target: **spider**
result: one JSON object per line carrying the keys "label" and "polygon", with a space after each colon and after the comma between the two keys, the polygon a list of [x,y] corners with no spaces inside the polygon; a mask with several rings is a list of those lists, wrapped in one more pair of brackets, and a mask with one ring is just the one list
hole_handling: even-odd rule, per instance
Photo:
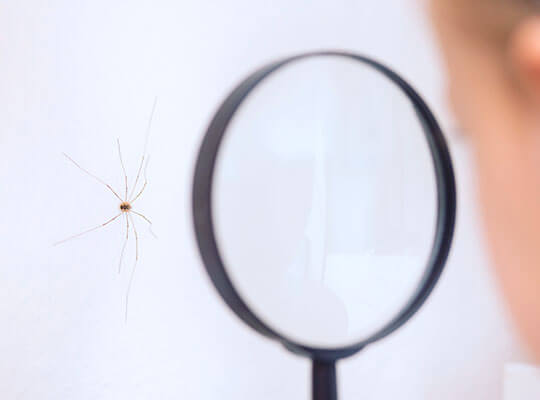
{"label": "spider", "polygon": [[[152,230],[152,222],[144,215],[133,208],[134,204],[140,197],[146,189],[148,182],[146,174],[149,158],[146,154],[148,140],[156,104],[155,99],[147,126],[145,146],[138,169],[136,177],[130,192],[128,182],[128,177],[122,155],[119,138],[117,141],[118,154],[124,179],[124,192],[122,197],[106,182],[94,174],[84,168],[67,154],[63,153],[64,156],[79,169],[106,187],[120,202],[118,208],[118,213],[113,217],[101,224],[57,242],[53,244],[56,246],[96,230],[103,228],[119,218],[123,216],[126,226],[126,235],[122,247],[118,267],[118,273],[121,273],[122,265],[125,251],[129,238],[130,227],[132,228],[135,239],[135,260],[129,280],[125,301],[125,318],[127,322],[129,297],[134,276],[139,256],[139,236],[134,221],[133,215],[140,218],[149,224],[150,232],[155,238],[156,236]],[[141,173],[144,177],[144,181],[142,187],[137,191]]]}

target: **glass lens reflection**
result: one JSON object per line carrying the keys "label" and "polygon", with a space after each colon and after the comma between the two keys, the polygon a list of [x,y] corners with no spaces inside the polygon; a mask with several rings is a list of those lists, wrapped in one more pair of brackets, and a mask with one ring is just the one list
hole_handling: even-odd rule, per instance
{"label": "glass lens reflection", "polygon": [[213,212],[219,250],[235,288],[255,314],[277,332],[296,342],[315,347],[339,347],[363,340],[388,323],[403,307],[415,291],[424,272],[433,240],[436,216],[436,189],[431,156],[420,124],[409,100],[392,82],[371,68],[349,60],[335,58],[306,59],[280,70],[262,83],[246,100],[232,122],[218,155],[213,192]]}

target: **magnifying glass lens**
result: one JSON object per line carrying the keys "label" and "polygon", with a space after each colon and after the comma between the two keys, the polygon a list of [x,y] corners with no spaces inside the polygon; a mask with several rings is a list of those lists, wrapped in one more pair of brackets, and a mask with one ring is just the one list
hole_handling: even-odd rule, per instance
{"label": "magnifying glass lens", "polygon": [[340,348],[365,340],[389,323],[404,307],[418,289],[424,276],[433,244],[437,219],[437,189],[432,156],[417,113],[404,92],[386,77],[371,67],[343,57],[326,57],[301,60],[279,69],[257,86],[244,101],[232,119],[217,155],[212,191],[212,209],[217,246],[228,276],[236,291],[254,314],[281,336],[293,342],[316,348]]}

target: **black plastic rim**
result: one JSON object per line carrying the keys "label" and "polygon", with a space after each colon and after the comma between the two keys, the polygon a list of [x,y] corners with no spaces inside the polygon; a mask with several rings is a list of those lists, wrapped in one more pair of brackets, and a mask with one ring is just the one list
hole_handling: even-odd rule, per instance
{"label": "black plastic rim", "polygon": [[[297,55],[279,60],[262,67],[250,75],[239,84],[222,103],[213,117],[201,144],[195,168],[192,197],[193,220],[196,239],[203,262],[213,284],[225,302],[241,320],[261,334],[279,341],[291,351],[322,361],[333,361],[353,355],[367,345],[381,339],[390,334],[407,322],[421,307],[435,286],[442,272],[450,250],[454,231],[456,208],[456,194],[454,173],[448,148],[439,125],[427,105],[415,90],[397,74],[387,67],[369,58],[351,53],[338,51],[322,51]],[[421,123],[433,160],[436,178],[438,207],[435,236],[425,272],[416,292],[398,314],[385,326],[367,339],[346,347],[327,349],[309,347],[293,341],[279,334],[259,319],[249,308],[235,289],[227,273],[218,249],[214,229],[212,209],[212,191],[215,165],[220,146],[229,124],[242,103],[261,82],[282,67],[298,61],[315,57],[337,57],[346,58],[370,66],[388,78],[402,90],[411,102]]]}

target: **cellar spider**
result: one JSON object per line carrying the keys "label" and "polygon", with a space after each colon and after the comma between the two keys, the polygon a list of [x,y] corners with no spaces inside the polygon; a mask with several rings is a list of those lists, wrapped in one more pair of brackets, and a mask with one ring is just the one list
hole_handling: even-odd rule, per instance
{"label": "cellar spider", "polygon": [[[125,219],[126,233],[120,255],[118,266],[118,273],[121,273],[122,265],[125,251],[129,238],[130,227],[132,228],[135,239],[135,261],[130,276],[126,293],[125,304],[125,319],[127,322],[129,297],[134,276],[139,257],[139,237],[134,220],[133,215],[140,218],[148,224],[150,232],[155,238],[156,236],[152,230],[152,222],[144,215],[133,208],[134,203],[138,200],[145,190],[148,183],[146,172],[148,164],[149,158],[146,154],[147,146],[153,118],[156,106],[157,98],[154,101],[151,113],[148,122],[144,149],[133,185],[129,191],[128,177],[122,155],[120,143],[119,139],[117,139],[118,154],[124,179],[124,190],[122,197],[106,182],[94,174],[84,168],[67,154],[63,153],[65,157],[79,169],[98,182],[105,186],[115,197],[120,202],[118,208],[118,213],[113,217],[101,224],[57,242],[53,244],[56,246],[104,227],[121,217]],[[142,186],[138,191],[137,188],[142,172],[144,179]]]}

